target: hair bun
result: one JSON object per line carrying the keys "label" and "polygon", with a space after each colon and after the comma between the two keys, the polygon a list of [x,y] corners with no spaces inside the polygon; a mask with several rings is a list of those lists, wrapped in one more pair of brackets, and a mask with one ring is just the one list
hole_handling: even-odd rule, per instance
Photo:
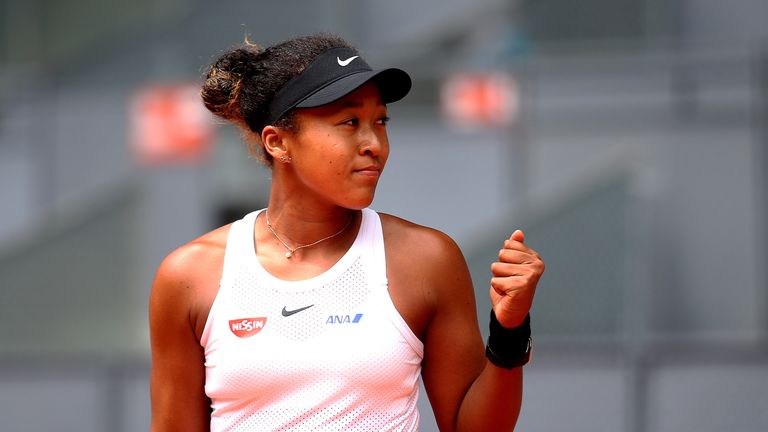
{"label": "hair bun", "polygon": [[209,68],[201,90],[201,97],[206,108],[214,114],[226,120],[242,124],[244,120],[239,103],[242,88],[243,80],[253,73],[252,69],[257,62],[254,61],[263,50],[256,45],[250,44],[228,52],[219,57]]}

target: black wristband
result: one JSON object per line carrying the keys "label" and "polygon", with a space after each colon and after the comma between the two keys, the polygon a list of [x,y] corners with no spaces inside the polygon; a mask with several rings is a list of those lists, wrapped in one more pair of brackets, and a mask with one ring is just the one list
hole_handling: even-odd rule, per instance
{"label": "black wristband", "polygon": [[485,353],[490,362],[497,366],[507,369],[511,369],[522,366],[529,363],[532,345],[530,321],[530,313],[526,316],[524,321],[520,326],[510,329],[504,328],[498,321],[493,310],[491,310],[490,317],[490,333]]}

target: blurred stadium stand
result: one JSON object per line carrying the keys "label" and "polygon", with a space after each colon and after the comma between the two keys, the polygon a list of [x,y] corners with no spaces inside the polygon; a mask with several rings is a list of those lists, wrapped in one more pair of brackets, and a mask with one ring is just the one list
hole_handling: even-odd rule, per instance
{"label": "blurred stadium stand", "polygon": [[[196,236],[266,202],[270,173],[248,157],[236,131],[220,127],[215,152],[206,164],[148,168],[137,165],[130,154],[128,122],[131,96],[146,84],[195,80],[217,53],[248,38],[262,44],[313,31],[332,30],[359,44],[374,65],[397,64],[414,74],[414,92],[390,110],[392,154],[373,207],[452,234],[465,252],[475,283],[482,330],[487,325],[489,267],[505,235],[520,226],[548,264],[534,306],[535,350],[533,363],[527,367],[520,431],[768,431],[768,276],[766,272],[768,197],[768,4],[759,0],[717,1],[545,0],[353,1],[256,3],[242,0],[222,4],[195,0],[144,0],[114,4],[86,1],[9,0],[0,5],[0,352],[0,417],[3,431],[145,431],[149,425],[147,296],[154,269],[167,252]],[[518,79],[521,90],[518,122],[504,129],[464,130],[443,122],[438,104],[440,84],[452,72],[502,69]],[[436,430],[426,398],[422,397],[422,431]]]}

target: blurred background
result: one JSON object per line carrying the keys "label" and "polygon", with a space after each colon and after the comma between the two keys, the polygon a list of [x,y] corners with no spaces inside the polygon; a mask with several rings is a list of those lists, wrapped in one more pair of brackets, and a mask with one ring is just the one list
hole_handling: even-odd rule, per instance
{"label": "blurred background", "polygon": [[[482,330],[487,326],[489,266],[504,238],[520,226],[548,264],[532,311],[535,340],[533,363],[526,367],[525,396],[518,431],[768,431],[768,304],[766,264],[768,195],[768,2],[757,0],[473,0],[280,2],[175,0],[94,1],[6,0],[0,2],[0,429],[4,431],[142,431],[149,426],[147,297],[155,268],[168,252],[201,234],[267,204],[270,173],[249,156],[237,130],[214,121],[202,109],[197,93],[202,74],[217,55],[248,38],[262,45],[317,31],[333,31],[355,43],[373,66],[399,66],[412,73],[415,88],[405,100],[390,107],[392,154],[373,207],[444,231],[457,239],[472,269]],[[422,431],[436,431],[426,397],[422,397]]]}

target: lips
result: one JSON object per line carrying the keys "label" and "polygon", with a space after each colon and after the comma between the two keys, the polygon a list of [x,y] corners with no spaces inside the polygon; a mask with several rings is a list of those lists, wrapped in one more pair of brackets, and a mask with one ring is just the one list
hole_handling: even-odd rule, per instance
{"label": "lips", "polygon": [[378,166],[371,165],[360,169],[355,170],[354,172],[361,175],[373,177],[377,177],[379,176],[381,172],[381,168]]}

